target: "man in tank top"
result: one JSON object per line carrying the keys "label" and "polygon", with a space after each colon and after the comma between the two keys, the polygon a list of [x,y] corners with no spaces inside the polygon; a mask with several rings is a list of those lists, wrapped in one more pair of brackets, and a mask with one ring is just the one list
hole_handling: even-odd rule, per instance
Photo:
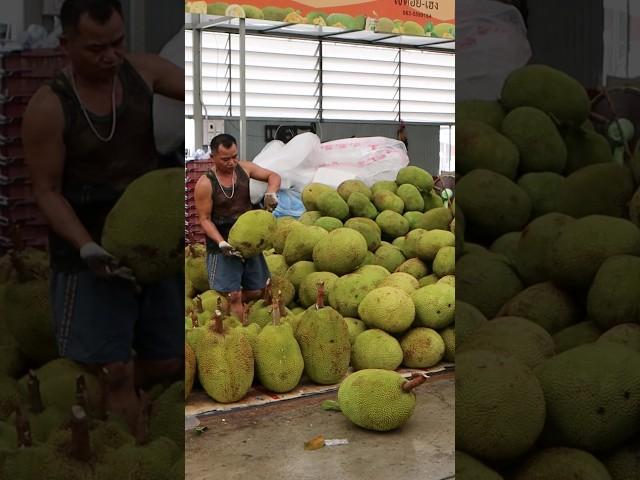
{"label": "man in tank top", "polygon": [[159,381],[181,377],[183,361],[182,322],[184,307],[183,278],[173,278],[135,290],[132,272],[100,246],[101,233],[107,215],[124,190],[133,180],[158,167],[153,133],[152,104],[154,93],[184,101],[184,71],[158,56],[125,52],[125,28],[120,0],[65,0],[60,15],[63,31],[61,43],[68,55],[70,65],[34,94],[23,117],[23,140],[26,162],[30,170],[34,197],[50,226],[49,247],[51,269],[50,290],[54,327],[60,355],[83,364],[104,377],[107,388],[107,408],[135,424],[138,400],[136,391]]}
{"label": "man in tank top", "polygon": [[277,173],[263,168],[249,161],[239,161],[236,139],[232,136],[225,133],[212,138],[211,145],[213,168],[199,179],[194,190],[195,202],[200,223],[207,237],[207,266],[210,288],[222,293],[230,293],[232,312],[242,319],[243,303],[259,298],[270,276],[266,262],[262,254],[245,259],[227,242],[229,231],[239,216],[253,208],[250,198],[249,183],[250,178],[268,183],[264,204],[266,210],[271,211],[278,205],[276,192],[280,189],[281,178]]}

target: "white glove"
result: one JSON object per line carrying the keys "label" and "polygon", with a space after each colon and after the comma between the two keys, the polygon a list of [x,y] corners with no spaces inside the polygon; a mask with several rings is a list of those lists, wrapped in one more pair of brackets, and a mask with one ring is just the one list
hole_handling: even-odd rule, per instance
{"label": "white glove", "polygon": [[266,210],[272,212],[277,207],[278,203],[278,198],[276,193],[274,192],[268,192],[270,193],[265,193],[264,200],[265,211]]}
{"label": "white glove", "polygon": [[243,259],[243,258],[240,252],[227,242],[225,241],[221,241],[218,245],[218,246],[223,254],[223,255],[228,256],[235,256],[241,259]]}
{"label": "white glove", "polygon": [[120,265],[118,260],[101,246],[94,242],[88,242],[81,247],[80,252],[80,256],[98,276],[105,277],[118,277],[132,282],[136,285],[136,280],[132,270],[130,268]]}

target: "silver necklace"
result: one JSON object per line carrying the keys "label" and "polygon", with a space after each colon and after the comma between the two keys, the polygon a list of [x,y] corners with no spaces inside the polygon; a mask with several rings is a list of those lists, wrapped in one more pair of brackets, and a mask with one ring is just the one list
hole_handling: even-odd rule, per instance
{"label": "silver necklace", "polygon": [[217,171],[214,169],[213,171],[217,181],[219,184],[221,188],[221,190],[224,196],[228,199],[229,199],[233,198],[235,191],[236,175],[235,168],[232,175],[232,185],[231,189],[232,189],[231,194],[232,195],[228,196],[225,191],[225,187],[222,184],[217,174]]}
{"label": "silver necklace", "polygon": [[95,127],[91,120],[87,109],[81,99],[76,86],[73,72],[70,70],[69,75],[72,87],[80,105],[82,111],[91,129],[98,139],[103,142],[107,142],[111,141],[114,135],[117,123],[116,104],[116,76],[114,76],[112,88],[112,125],[110,133],[107,137],[102,137]]}

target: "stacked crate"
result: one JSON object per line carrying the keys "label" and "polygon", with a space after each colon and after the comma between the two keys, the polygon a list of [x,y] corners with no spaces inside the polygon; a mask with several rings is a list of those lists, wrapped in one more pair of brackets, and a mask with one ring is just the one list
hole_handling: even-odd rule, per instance
{"label": "stacked crate", "polygon": [[195,206],[194,190],[195,185],[199,178],[212,168],[213,164],[212,160],[194,160],[186,163],[185,182],[185,234],[186,244],[190,244],[199,243],[204,244],[206,240],[206,236],[199,223]]}
{"label": "stacked crate", "polygon": [[46,248],[47,240],[47,225],[34,200],[28,171],[25,165],[21,134],[22,118],[27,105],[34,93],[66,63],[66,59],[61,50],[43,49],[8,53],[0,56],[0,253],[12,248],[17,239],[15,235],[18,231],[20,239],[25,246]]}

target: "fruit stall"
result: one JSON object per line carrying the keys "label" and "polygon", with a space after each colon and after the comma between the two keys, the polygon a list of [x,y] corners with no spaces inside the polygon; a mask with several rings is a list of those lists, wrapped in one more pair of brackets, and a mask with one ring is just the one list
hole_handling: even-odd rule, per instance
{"label": "fruit stall", "polygon": [[[331,447],[342,445],[345,455],[357,457],[365,447],[394,434],[403,437],[391,443],[399,448],[409,443],[421,446],[422,459],[407,462],[405,474],[430,467],[442,478],[453,472],[453,430],[429,427],[429,410],[445,421],[453,422],[453,387],[455,344],[455,236],[453,176],[437,166],[430,171],[413,164],[401,139],[372,137],[322,141],[322,132],[328,123],[313,117],[318,127],[275,145],[283,158],[296,149],[287,162],[270,163],[288,185],[284,194],[297,193],[302,209],[296,214],[253,210],[240,216],[229,235],[229,242],[236,245],[244,257],[263,254],[272,277],[261,299],[247,304],[241,319],[231,311],[229,299],[209,287],[203,231],[199,228],[192,192],[197,179],[213,166],[210,158],[186,161],[185,351],[186,363],[185,442],[187,477],[201,470],[233,476],[237,458],[263,435],[284,451],[325,449],[332,459]],[[247,73],[258,57],[245,47],[252,37],[317,41],[321,66],[323,42],[335,42],[356,52],[362,47],[383,46],[401,56],[417,51],[443,54],[442,66],[455,56],[454,30],[444,24],[411,33],[414,21],[386,28],[384,18],[368,30],[357,24],[354,15],[299,11],[286,13],[280,6],[226,6],[210,3],[206,13],[192,2],[185,13],[192,78],[195,146],[204,145],[212,138],[207,136],[208,112],[217,107],[203,88],[203,69],[211,69],[212,47],[202,40],[213,31],[235,37],[238,47],[234,74],[239,157],[247,158],[247,141],[252,138]],[[366,147],[394,160],[373,175],[376,165],[370,163],[369,169],[347,177],[336,165],[346,164],[349,149],[366,142]],[[274,414],[295,431],[306,430],[306,422],[317,426],[297,446],[291,437],[280,439],[283,424],[270,422]],[[228,435],[240,443],[240,450],[227,451],[223,444],[214,456],[205,455],[206,445]],[[264,478],[283,474],[275,465],[264,463]],[[371,411],[361,408],[368,398],[380,399]],[[258,164],[270,164],[263,151],[251,159]],[[305,469],[319,468],[313,456],[302,462]],[[209,463],[227,457],[227,470]],[[357,121],[376,127],[363,111]],[[442,113],[442,124],[453,125],[453,116]],[[253,419],[251,430],[241,437],[249,418]],[[313,163],[313,152],[328,160]],[[435,455],[431,448],[448,452],[442,456]],[[434,116],[431,126],[439,124],[440,117]],[[406,120],[417,129],[421,122]],[[391,446],[380,458],[393,454]],[[233,353],[222,353],[232,343]],[[259,448],[246,455],[260,455]],[[397,125],[405,118],[398,112]]]}

